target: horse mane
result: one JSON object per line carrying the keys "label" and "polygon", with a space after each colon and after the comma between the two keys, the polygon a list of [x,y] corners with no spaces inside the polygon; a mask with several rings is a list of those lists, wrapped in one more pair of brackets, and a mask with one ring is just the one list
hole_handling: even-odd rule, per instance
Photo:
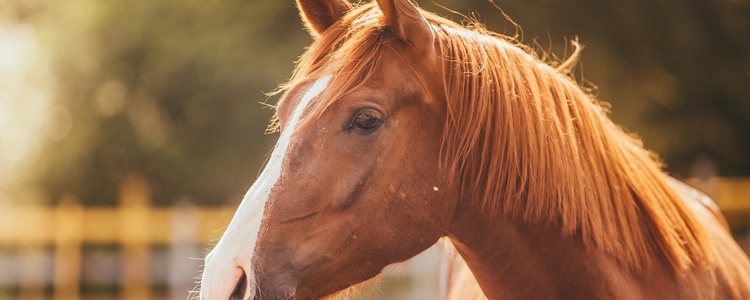
{"label": "horse mane", "polygon": [[[668,177],[655,155],[644,149],[642,142],[611,121],[602,105],[562,71],[543,61],[535,53],[509,37],[493,33],[478,26],[464,26],[427,12],[422,12],[435,31],[438,53],[442,56],[447,110],[442,140],[441,161],[443,172],[488,212],[527,222],[547,223],[559,226],[564,234],[578,237],[587,246],[604,251],[625,267],[638,271],[665,264],[674,271],[706,263],[710,256],[705,233],[688,207],[668,184]],[[362,83],[373,74],[393,39],[384,28],[380,10],[372,4],[362,4],[352,10],[316,40],[301,57],[291,79],[279,92],[307,78],[324,74],[334,74],[329,87],[313,105],[308,120],[313,119],[348,91]]]}

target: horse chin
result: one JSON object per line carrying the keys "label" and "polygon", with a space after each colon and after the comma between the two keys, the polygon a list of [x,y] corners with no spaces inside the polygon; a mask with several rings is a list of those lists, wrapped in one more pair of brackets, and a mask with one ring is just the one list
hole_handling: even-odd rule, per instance
{"label": "horse chin", "polygon": [[252,295],[247,295],[245,299],[262,300],[269,299],[278,300],[301,299],[317,299],[310,296],[303,295],[297,292],[297,288],[296,284],[290,284],[286,283],[279,285],[275,284],[267,285],[260,284],[254,290]]}
{"label": "horse chin", "polygon": [[[277,294],[259,290],[261,289],[256,289],[254,294],[252,298],[248,297],[245,299],[260,300],[270,299],[277,300],[306,299],[315,299],[312,297],[305,297],[297,296],[294,292],[288,293],[283,293]],[[237,299],[242,299],[241,297]]]}

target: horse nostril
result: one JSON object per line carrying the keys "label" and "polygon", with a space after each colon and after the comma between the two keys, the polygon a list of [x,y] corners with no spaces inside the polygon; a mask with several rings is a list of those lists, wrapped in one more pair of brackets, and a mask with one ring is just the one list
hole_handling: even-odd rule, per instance
{"label": "horse nostril", "polygon": [[247,278],[245,273],[243,269],[243,271],[242,276],[236,284],[236,285],[229,299],[230,300],[243,300],[244,296],[247,286]]}

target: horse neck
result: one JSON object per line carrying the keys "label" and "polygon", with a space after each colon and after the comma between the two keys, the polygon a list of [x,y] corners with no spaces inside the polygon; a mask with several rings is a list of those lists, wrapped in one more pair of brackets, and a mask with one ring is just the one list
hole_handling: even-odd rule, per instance
{"label": "horse neck", "polygon": [[[478,208],[472,208],[470,203],[458,206],[454,216],[450,237],[456,248],[466,262],[486,296],[490,299],[557,299],[612,298],[613,293],[625,296],[634,292],[628,288],[634,286],[636,279],[618,267],[617,263],[604,254],[589,250],[575,237],[560,234],[560,229],[550,224],[537,224],[513,220],[500,216],[487,214]],[[652,274],[654,280],[665,282],[669,277],[666,271],[660,274]],[[627,282],[614,288],[605,282]]]}

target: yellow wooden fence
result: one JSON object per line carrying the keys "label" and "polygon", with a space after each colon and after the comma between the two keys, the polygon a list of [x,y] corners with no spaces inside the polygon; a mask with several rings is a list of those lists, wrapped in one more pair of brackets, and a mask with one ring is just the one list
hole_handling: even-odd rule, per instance
{"label": "yellow wooden fence", "polygon": [[[149,198],[148,187],[143,180],[132,176],[122,184],[119,207],[84,207],[72,196],[65,196],[56,207],[26,206],[0,207],[0,246],[14,248],[20,253],[19,291],[21,299],[44,299],[44,286],[40,286],[38,263],[23,257],[34,257],[33,253],[40,253],[51,247],[53,251],[52,291],[54,299],[75,299],[80,298],[82,254],[82,245],[111,244],[120,245],[121,269],[121,299],[151,299],[151,283],[149,279],[149,254],[151,245],[181,243],[205,245],[207,249],[218,238],[234,212],[234,207],[197,207],[186,205],[171,207],[153,207]],[[734,227],[750,229],[750,178],[715,178],[708,180],[688,180],[689,183],[707,192],[721,207]]]}
{"label": "yellow wooden fence", "polygon": [[[223,229],[228,223],[234,211],[234,207],[197,207],[186,205],[175,207],[151,207],[146,183],[137,178],[130,178],[123,183],[119,207],[82,207],[73,196],[65,196],[57,207],[27,206],[0,207],[0,246],[15,247],[19,255],[19,299],[44,299],[44,285],[39,278],[39,264],[33,259],[50,247],[54,249],[52,282],[54,299],[76,299],[80,298],[82,249],[83,244],[114,244],[120,246],[121,299],[150,299],[149,260],[150,246],[156,244],[172,244],[183,240],[188,243],[206,245],[206,249],[220,237]],[[182,299],[189,293],[185,290]],[[183,227],[194,229],[186,231]],[[193,270],[197,276],[198,270]],[[13,270],[0,270],[6,272]]]}

